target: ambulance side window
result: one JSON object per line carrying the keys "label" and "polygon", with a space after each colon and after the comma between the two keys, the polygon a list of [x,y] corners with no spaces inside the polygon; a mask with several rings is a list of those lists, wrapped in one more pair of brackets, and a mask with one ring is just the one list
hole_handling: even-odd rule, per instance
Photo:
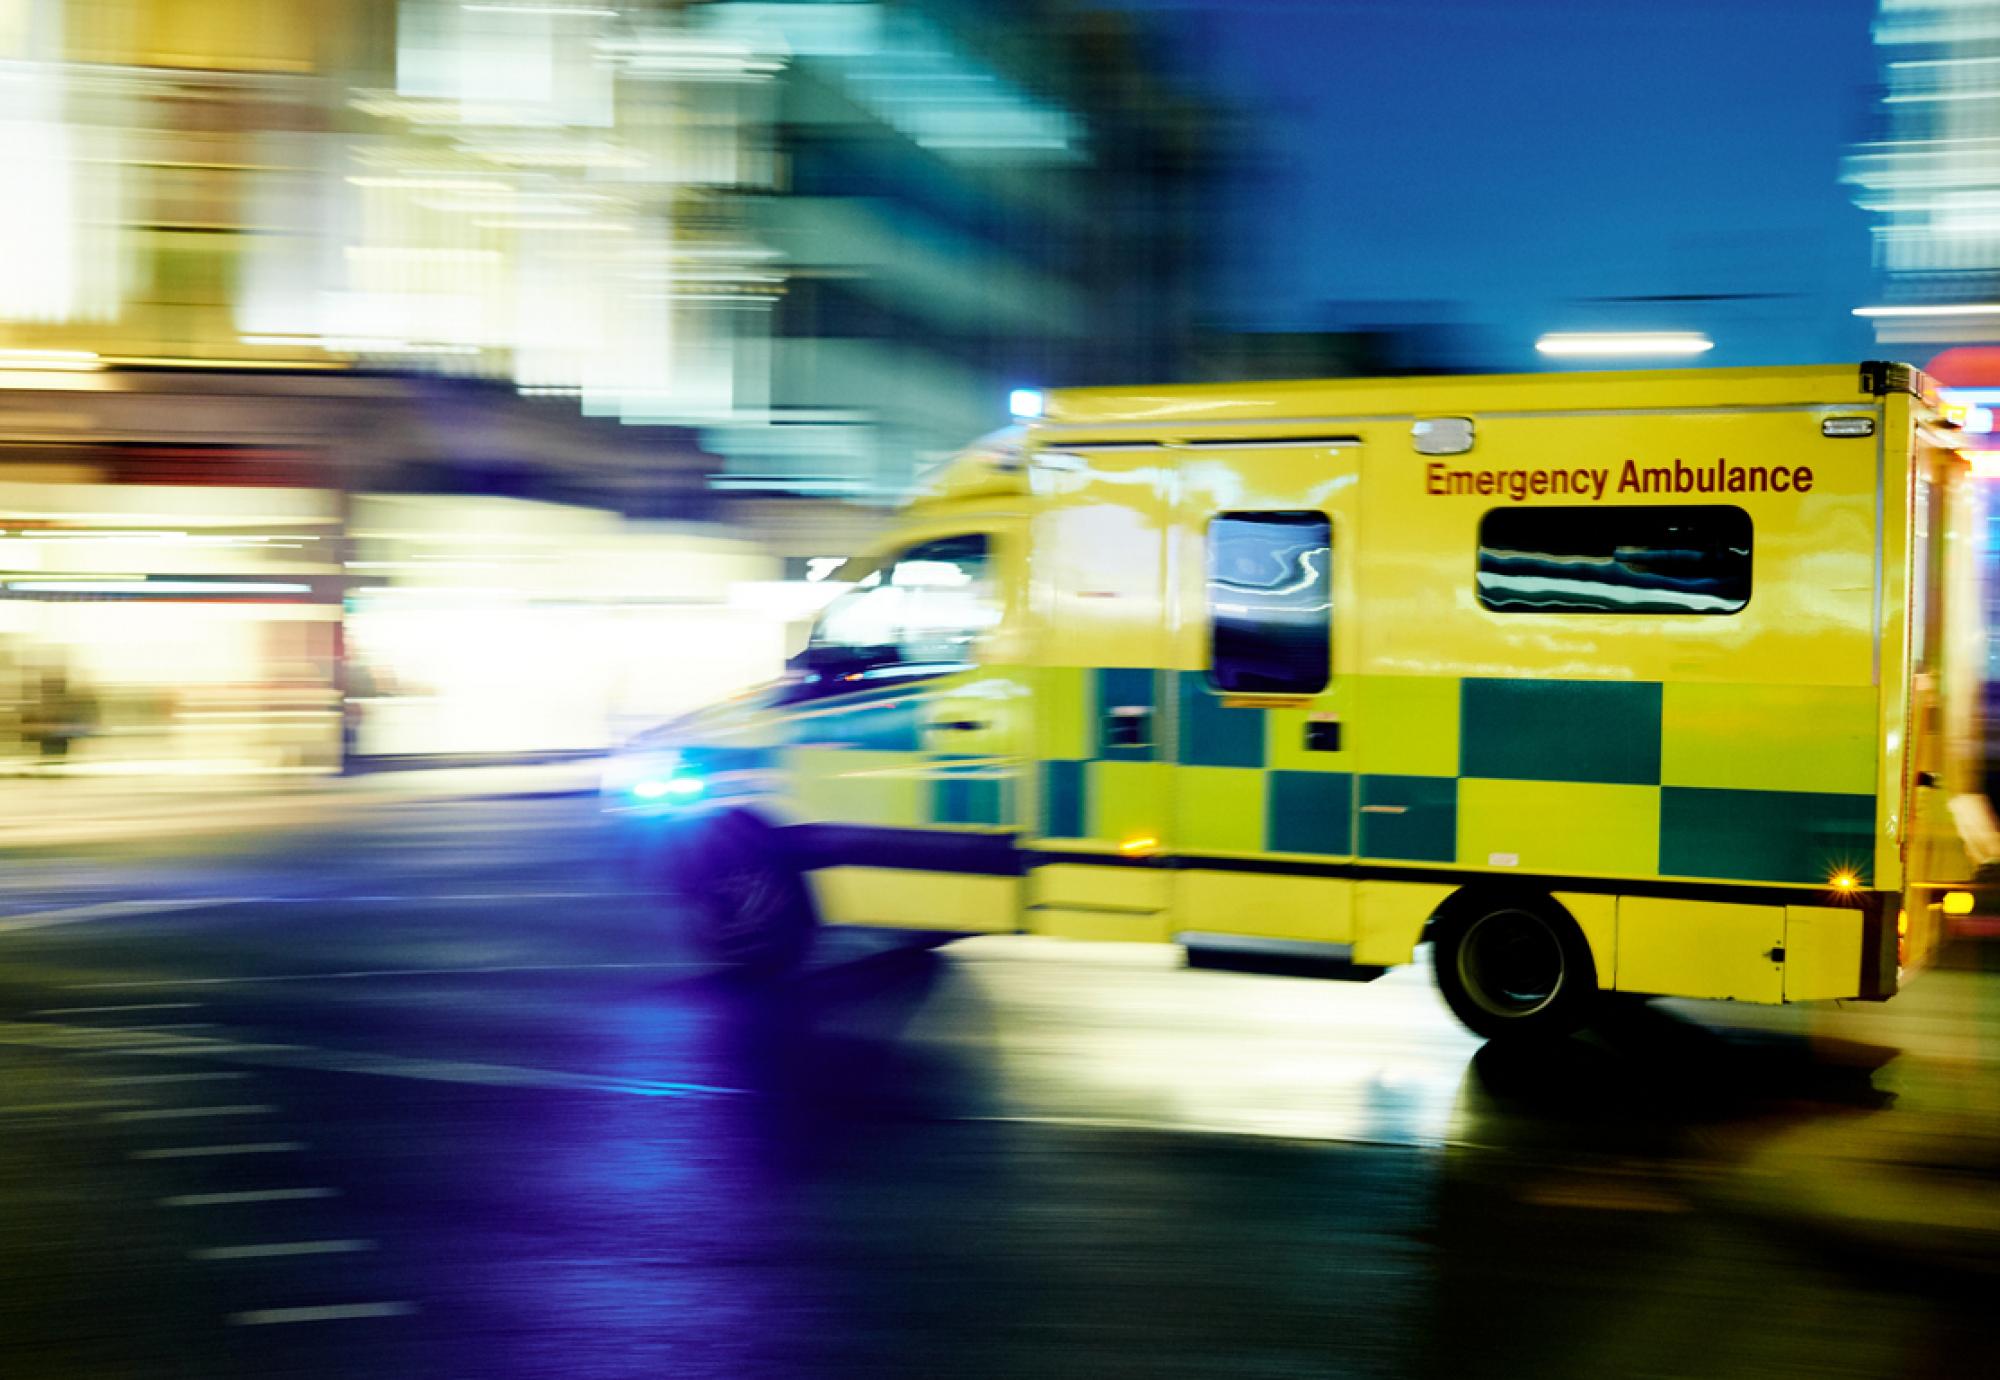
{"label": "ambulance side window", "polygon": [[901,551],[828,606],[816,624],[802,660],[807,676],[802,693],[827,694],[887,679],[946,673],[971,665],[975,641],[1000,621],[1001,609],[990,566],[987,535],[979,533],[932,540]]}
{"label": "ambulance side window", "polygon": [[1744,509],[1730,505],[1494,508],[1482,517],[1478,536],[1477,595],[1483,608],[1504,613],[1734,614],[1746,606],[1751,594],[1752,520]]}
{"label": "ambulance side window", "polygon": [[1310,512],[1221,513],[1209,522],[1207,595],[1211,629],[1211,679],[1223,691],[1309,695],[1323,689],[1329,681],[1332,631],[1331,522],[1325,514]]}

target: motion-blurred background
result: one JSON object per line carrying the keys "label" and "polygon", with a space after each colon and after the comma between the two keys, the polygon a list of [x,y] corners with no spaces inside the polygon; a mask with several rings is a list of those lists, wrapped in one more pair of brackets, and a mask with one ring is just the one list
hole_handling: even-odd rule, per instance
{"label": "motion-blurred background", "polygon": [[1889,1005],[1625,1004],[1560,1050],[1475,1048],[1414,966],[1361,986],[1183,966],[1179,949],[978,938],[940,954],[827,946],[806,978],[775,994],[718,982],[674,940],[686,917],[615,868],[593,759],[637,728],[770,676],[928,467],[1007,422],[1012,391],[1111,382],[1902,359],[1950,385],[1975,436],[2000,408],[2000,0],[0,0],[0,1376],[13,1380],[306,1377],[1072,1376],[1970,1377],[1994,1372],[1989,1303],[2000,1268],[2000,919],[1968,914],[1946,960]]}
{"label": "motion-blurred background", "polygon": [[1115,381],[1900,357],[1964,386],[2000,385],[2000,140],[2000,4],[1790,0],[1592,12],[1556,0],[1222,4],[603,0],[0,0],[0,770],[37,775],[324,773],[378,763],[592,752],[639,724],[771,675],[852,554],[928,464],[1003,422],[1010,388]]}

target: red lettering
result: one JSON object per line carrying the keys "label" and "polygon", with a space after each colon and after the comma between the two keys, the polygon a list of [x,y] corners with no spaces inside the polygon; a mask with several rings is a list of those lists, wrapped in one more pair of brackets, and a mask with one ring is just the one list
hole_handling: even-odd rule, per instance
{"label": "red lettering", "polygon": [[1542,495],[1548,493],[1550,482],[1550,476],[1547,472],[1537,471],[1531,476],[1529,488],[1533,494]]}
{"label": "red lettering", "polygon": [[1811,469],[1805,466],[1798,466],[1793,471],[1793,486],[1795,491],[1801,493],[1810,493],[1814,484],[1814,475]]}
{"label": "red lettering", "polygon": [[1483,495],[1491,495],[1495,490],[1495,475],[1489,471],[1484,471],[1479,474],[1476,481],[1476,491]]}

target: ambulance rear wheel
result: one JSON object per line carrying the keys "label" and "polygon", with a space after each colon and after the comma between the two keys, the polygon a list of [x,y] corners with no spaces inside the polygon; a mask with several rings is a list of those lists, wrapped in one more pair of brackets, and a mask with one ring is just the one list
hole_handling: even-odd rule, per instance
{"label": "ambulance rear wheel", "polygon": [[745,818],[725,817],[712,824],[695,843],[683,884],[693,912],[693,940],[701,956],[731,972],[754,977],[777,976],[800,965],[809,949],[815,924],[810,898],[802,878],[783,853],[770,830]]}
{"label": "ambulance rear wheel", "polygon": [[1562,908],[1546,898],[1467,896],[1436,920],[1433,931],[1435,976],[1440,992],[1456,1016],[1472,1031],[1490,1040],[1558,1037],[1574,1031],[1588,1017],[1598,991],[1594,963],[1580,930]]}

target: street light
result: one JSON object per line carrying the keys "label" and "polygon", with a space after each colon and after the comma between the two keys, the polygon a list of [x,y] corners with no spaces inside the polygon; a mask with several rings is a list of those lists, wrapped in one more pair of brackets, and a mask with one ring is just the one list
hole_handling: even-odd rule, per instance
{"label": "street light", "polygon": [[1606,357],[1693,356],[1714,349],[1714,342],[1699,332],[1554,332],[1542,335],[1536,342],[1537,352],[1554,357]]}
{"label": "street light", "polygon": [[1948,304],[1911,305],[1895,306],[1891,305],[1860,307],[1851,310],[1854,316],[1866,318],[1982,316],[2000,315],[2000,303],[1952,303]]}

